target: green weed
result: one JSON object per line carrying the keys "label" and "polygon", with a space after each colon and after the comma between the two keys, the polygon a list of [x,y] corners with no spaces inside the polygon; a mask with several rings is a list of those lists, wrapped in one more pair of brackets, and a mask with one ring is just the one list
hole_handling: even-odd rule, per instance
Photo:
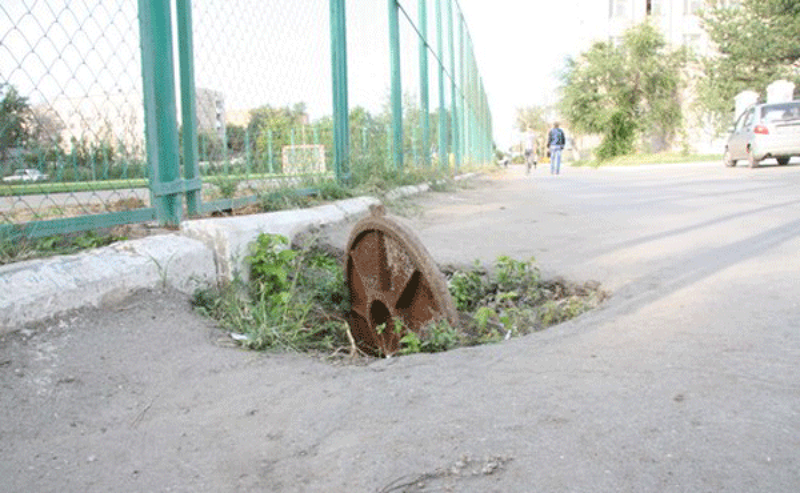
{"label": "green weed", "polygon": [[217,186],[219,190],[221,196],[226,199],[230,199],[234,198],[238,189],[240,181],[232,179],[223,180],[222,179],[217,182]]}
{"label": "green weed", "polygon": [[477,260],[471,269],[457,270],[449,274],[448,286],[457,308],[467,321],[462,328],[463,334],[462,343],[466,345],[488,343],[515,336],[524,335],[570,319],[598,305],[605,295],[595,285],[573,286],[563,281],[543,281],[533,258],[526,260],[517,260],[507,256],[501,256],[496,259],[493,271],[485,270]]}
{"label": "green weed", "polygon": [[288,248],[288,239],[279,235],[261,234],[252,245],[250,254],[246,259],[250,267],[250,285],[245,285],[240,279],[220,288],[199,290],[193,295],[192,304],[201,312],[217,320],[224,329],[243,335],[243,345],[253,349],[273,349],[297,351],[323,350],[330,351],[347,344],[342,314],[348,309],[348,297],[341,267],[338,261],[308,245],[296,251]]}
{"label": "green weed", "polygon": [[559,300],[548,300],[538,309],[538,316],[542,329],[571,319],[595,307],[597,303],[595,296],[583,297],[575,295]]}
{"label": "green weed", "polygon": [[406,332],[400,340],[400,354],[445,351],[456,347],[490,343],[530,333],[573,318],[598,305],[604,296],[598,285],[574,286],[561,280],[543,281],[533,258],[526,260],[517,260],[507,256],[499,256],[491,270],[483,267],[477,260],[471,268],[450,270],[447,274],[449,291],[460,314],[461,321],[456,328],[445,322],[438,322],[418,333]]}
{"label": "green weed", "polygon": [[452,326],[445,320],[440,320],[431,323],[423,329],[422,336],[412,331],[408,331],[400,340],[400,354],[404,355],[423,352],[432,353],[446,351],[454,348],[460,345],[462,336],[460,331]]}
{"label": "green weed", "polygon": [[355,196],[355,191],[332,179],[313,179],[309,178],[304,180],[294,188],[280,188],[260,195],[259,200],[261,210],[267,212],[299,208],[306,208],[332,201],[350,198]]}
{"label": "green weed", "polygon": [[463,182],[457,182],[450,177],[450,172],[437,169],[409,169],[402,171],[377,166],[360,173],[354,173],[350,180],[344,183],[328,178],[305,177],[290,187],[284,187],[261,194],[259,200],[261,209],[265,212],[310,207],[330,201],[339,200],[364,195],[375,196],[387,203],[387,194],[398,187],[428,183],[431,191],[451,191],[467,185]]}
{"label": "green weed", "polygon": [[251,280],[255,290],[255,295],[267,294],[271,296],[281,296],[290,289],[290,271],[297,267],[294,263],[298,256],[298,252],[288,249],[288,238],[278,235],[260,234],[257,239],[251,246],[251,254],[245,258],[250,267]]}
{"label": "green weed", "polygon": [[486,273],[482,268],[480,262],[476,260],[473,269],[468,271],[458,271],[454,272],[448,282],[448,287],[457,309],[460,311],[469,311],[473,309],[478,302],[487,294],[489,287],[485,280]]}
{"label": "green weed", "polygon": [[267,212],[299,208],[306,208],[316,204],[313,197],[309,194],[304,194],[297,190],[285,188],[276,190],[265,193],[259,196],[259,204],[262,211]]}
{"label": "green weed", "polygon": [[88,249],[98,248],[119,241],[124,241],[125,237],[103,232],[87,231],[85,232],[50,236],[39,238],[28,238],[21,235],[0,235],[0,265],[37,258],[42,258],[59,255],[69,255]]}

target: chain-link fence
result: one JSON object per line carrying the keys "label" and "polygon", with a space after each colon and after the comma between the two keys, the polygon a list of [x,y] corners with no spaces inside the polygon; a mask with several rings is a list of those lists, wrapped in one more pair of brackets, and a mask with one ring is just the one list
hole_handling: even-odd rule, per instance
{"label": "chain-link fence", "polygon": [[376,175],[404,173],[414,169],[453,169],[491,159],[491,121],[464,18],[456,0],[400,0],[377,4],[372,0],[255,1],[251,0],[176,0],[172,2],[17,0],[0,5],[0,215],[0,234],[13,230],[36,236],[153,219],[173,224],[186,214],[196,215],[250,201],[277,188],[296,188],[330,179],[355,185]]}
{"label": "chain-link fence", "polygon": [[[147,178],[144,151],[144,121],[142,105],[140,54],[136,5],[129,2],[94,1],[4,2],[0,6],[0,174],[4,178],[0,187],[0,226],[38,221],[40,230],[86,229],[73,220],[71,225],[46,223],[53,218],[72,218],[103,213],[133,211],[148,205]],[[133,213],[125,220],[138,220]]]}
{"label": "chain-link fence", "polygon": [[205,183],[203,202],[234,196],[248,196],[276,188],[301,183],[305,177],[330,177],[331,147],[331,57],[328,1],[303,2],[281,1],[265,3],[255,0],[209,0],[193,2],[194,48],[199,169]]}

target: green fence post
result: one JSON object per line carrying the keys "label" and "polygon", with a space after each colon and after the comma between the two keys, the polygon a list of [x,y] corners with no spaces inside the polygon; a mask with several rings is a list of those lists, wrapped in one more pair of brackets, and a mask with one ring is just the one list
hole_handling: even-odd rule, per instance
{"label": "green fence post", "polygon": [[73,175],[72,181],[81,181],[80,172],[77,161],[77,157],[76,148],[73,142],[71,150],[71,159]]}
{"label": "green fence post", "polygon": [[126,154],[124,146],[120,140],[118,140],[117,155],[124,156],[122,159],[122,172],[120,177],[124,179],[128,179],[129,156]]}
{"label": "green fence post", "polygon": [[388,124],[385,127],[387,150],[387,159],[385,159],[383,164],[384,166],[384,171],[388,162],[388,156],[393,156],[393,142],[392,125]]}
{"label": "green fence post", "polygon": [[401,70],[400,59],[399,10],[397,0],[388,0],[389,36],[391,79],[392,134],[393,136],[393,159],[395,170],[403,170],[403,130]]}
{"label": "green fence post", "polygon": [[349,114],[347,70],[346,25],[346,9],[345,0],[330,0],[331,51],[332,55],[333,121],[333,146],[334,172],[338,182],[350,182]]}
{"label": "green fence post", "polygon": [[489,127],[488,116],[488,101],[486,97],[485,88],[482,78],[480,84],[481,92],[481,122],[483,147],[482,158],[483,156],[482,164],[488,163],[491,145],[491,136],[488,131]]}
{"label": "green fence post", "polygon": [[[177,0],[176,8],[179,54],[181,105],[183,136],[182,148],[183,152],[184,175],[187,180],[199,179],[196,104],[196,94],[193,65],[193,31],[191,11],[191,0]],[[201,204],[202,198],[200,189],[188,189],[187,194],[187,211],[189,216],[201,216]]]}
{"label": "green fence post", "polygon": [[449,46],[451,85],[451,124],[452,140],[451,149],[454,155],[454,171],[457,173],[459,169],[461,156],[459,150],[458,113],[459,115],[457,93],[455,65],[455,38],[454,31],[453,0],[448,0],[447,6]]}
{"label": "green fence post", "polygon": [[255,132],[253,136],[255,149],[256,153],[261,153],[258,157],[260,161],[260,170],[265,173],[272,173],[271,154],[271,142],[269,138],[269,131],[262,130],[259,132]]}
{"label": "green fence post", "polygon": [[253,159],[252,152],[250,142],[250,132],[248,127],[245,131],[244,139],[246,166],[246,172],[248,176],[251,175],[252,171],[254,158]]}
{"label": "green fence post", "polygon": [[419,29],[422,34],[419,45],[420,86],[421,136],[422,163],[426,168],[430,167],[430,132],[429,87],[428,35],[427,8],[427,0],[418,0]]}
{"label": "green fence post", "polygon": [[295,150],[296,144],[295,137],[296,133],[295,128],[292,128],[290,132],[290,148],[291,150],[290,155],[290,159],[293,165],[297,163],[296,154],[296,148]]}
{"label": "green fence post", "polygon": [[267,131],[268,141],[268,159],[269,173],[274,174],[275,172],[274,161],[273,138],[273,132],[271,129]]}
{"label": "green fence post", "polygon": [[462,13],[459,7],[459,78],[461,109],[459,116],[459,120],[457,124],[459,127],[459,153],[462,161],[465,159],[467,146],[466,145],[467,138],[466,129],[466,113],[468,110],[465,89],[465,58],[466,54],[465,39],[465,21]]}
{"label": "green fence post", "polygon": [[64,157],[62,153],[59,153],[56,158],[56,182],[61,182],[65,181],[63,176],[64,170],[65,165],[63,161]]}
{"label": "green fence post", "polygon": [[363,160],[367,158],[368,155],[367,150],[368,149],[367,144],[367,131],[366,127],[362,127],[361,132],[361,149],[359,157]]}
{"label": "green fence post", "polygon": [[161,189],[162,185],[171,183],[179,179],[179,151],[177,123],[170,2],[154,2],[147,0],[139,0],[139,22],[142,57],[142,67],[147,157],[150,170],[150,188],[151,202],[156,210],[156,217],[161,225],[178,226],[181,214],[180,195],[173,193],[166,193]]}
{"label": "green fence post", "polygon": [[476,129],[477,107],[476,72],[477,72],[471,37],[469,41],[470,51],[470,98],[471,108],[469,122],[470,146],[470,153],[474,163],[478,163],[478,142]]}
{"label": "green fence post", "polygon": [[413,159],[412,163],[412,167],[418,167],[419,159],[417,147],[416,134],[416,129],[412,128],[410,134],[410,141],[412,152]]}
{"label": "green fence post", "polygon": [[[103,163],[102,180],[108,180],[109,176],[110,160],[108,154],[108,147],[104,141],[101,145],[102,159]],[[41,164],[40,167],[41,169]]]}
{"label": "green fence post", "polygon": [[446,169],[449,164],[448,160],[447,141],[447,131],[445,95],[444,67],[442,62],[444,58],[443,33],[443,17],[441,0],[436,0],[436,22],[438,62],[438,78],[439,100],[438,123],[438,156],[440,169]]}

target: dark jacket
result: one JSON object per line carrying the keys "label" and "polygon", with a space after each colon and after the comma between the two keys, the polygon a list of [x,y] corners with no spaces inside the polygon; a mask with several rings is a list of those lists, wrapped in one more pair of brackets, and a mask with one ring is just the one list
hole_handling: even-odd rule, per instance
{"label": "dark jacket", "polygon": [[565,143],[565,137],[564,133],[562,129],[558,127],[554,127],[549,131],[548,136],[548,147],[557,146],[564,147]]}

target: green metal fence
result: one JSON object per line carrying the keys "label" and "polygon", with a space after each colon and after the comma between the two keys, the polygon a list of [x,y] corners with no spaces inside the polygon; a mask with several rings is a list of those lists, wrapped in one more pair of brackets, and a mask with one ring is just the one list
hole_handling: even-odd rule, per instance
{"label": "green metal fence", "polygon": [[169,2],[21,0],[0,5],[0,176],[0,234],[40,236],[146,221],[176,226],[182,219],[257,201],[258,196],[276,189],[299,188],[327,179],[353,185],[380,174],[402,174],[419,168],[452,171],[490,161],[492,146],[491,117],[464,16],[456,0],[318,0],[299,2],[292,0],[176,0]]}

